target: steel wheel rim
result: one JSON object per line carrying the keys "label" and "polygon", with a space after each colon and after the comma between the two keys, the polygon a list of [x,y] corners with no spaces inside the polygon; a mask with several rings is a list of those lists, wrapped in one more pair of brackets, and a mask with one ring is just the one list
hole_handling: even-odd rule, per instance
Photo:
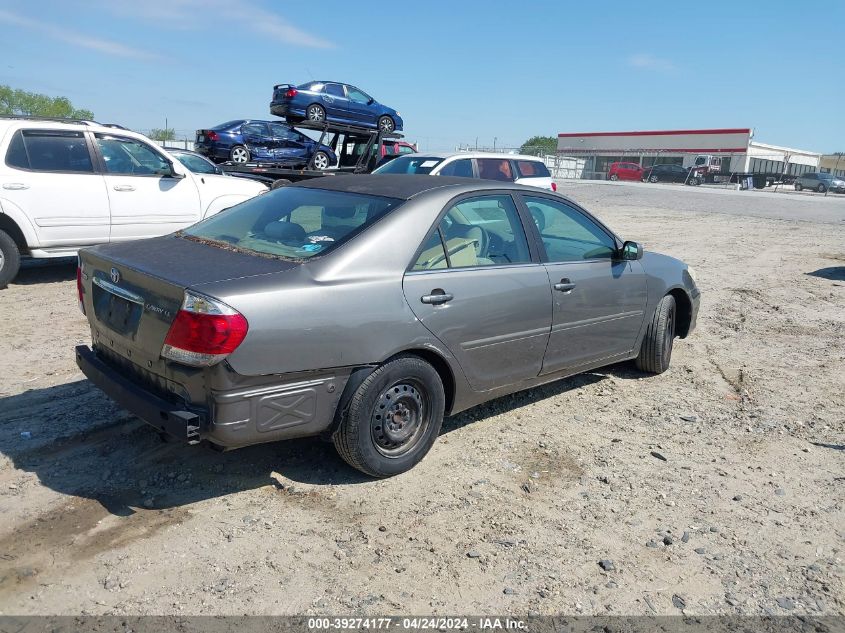
{"label": "steel wheel rim", "polygon": [[234,162],[239,163],[243,163],[247,162],[247,153],[245,149],[241,148],[236,148],[232,150],[232,158]]}
{"label": "steel wheel rim", "polygon": [[308,116],[309,120],[314,121],[322,121],[324,117],[322,109],[318,107],[313,106],[308,109]]}
{"label": "steel wheel rim", "polygon": [[328,157],[321,152],[316,155],[314,159],[314,165],[316,169],[321,170],[328,168]]}
{"label": "steel wheel rim", "polygon": [[430,425],[430,411],[429,398],[419,382],[412,380],[401,380],[391,385],[379,395],[371,417],[371,434],[376,450],[385,457],[396,458],[406,455],[418,446]]}
{"label": "steel wheel rim", "polygon": [[664,333],[663,350],[664,361],[668,363],[671,353],[674,339],[675,321],[675,310],[673,306],[667,313],[667,321]]}

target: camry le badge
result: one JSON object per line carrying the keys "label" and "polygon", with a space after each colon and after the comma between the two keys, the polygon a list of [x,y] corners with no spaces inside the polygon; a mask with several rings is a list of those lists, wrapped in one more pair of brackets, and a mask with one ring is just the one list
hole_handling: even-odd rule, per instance
{"label": "camry le badge", "polygon": [[110,277],[112,282],[114,283],[118,283],[120,279],[120,274],[117,268],[112,267],[110,271]]}

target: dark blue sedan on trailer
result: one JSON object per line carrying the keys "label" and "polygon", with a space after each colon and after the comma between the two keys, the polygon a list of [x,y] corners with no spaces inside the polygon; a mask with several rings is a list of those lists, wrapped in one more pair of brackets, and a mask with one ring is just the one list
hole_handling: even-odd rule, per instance
{"label": "dark blue sedan on trailer", "polygon": [[354,86],[336,82],[312,81],[301,85],[281,84],[275,86],[270,108],[271,115],[284,117],[293,123],[304,120],[355,125],[380,129],[386,132],[402,131],[403,121],[397,111],[378,102],[367,94]]}
{"label": "dark blue sedan on trailer", "polygon": [[195,151],[215,161],[231,161],[237,163],[244,163],[252,161],[269,161],[282,163],[306,165],[313,154],[315,169],[327,169],[337,163],[337,158],[330,146],[322,145],[283,122],[250,120],[233,120],[208,129],[196,130]]}

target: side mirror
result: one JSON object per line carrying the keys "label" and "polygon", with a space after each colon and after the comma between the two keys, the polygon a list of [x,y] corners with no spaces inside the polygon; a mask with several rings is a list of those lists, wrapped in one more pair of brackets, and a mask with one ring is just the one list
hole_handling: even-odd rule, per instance
{"label": "side mirror", "polygon": [[186,177],[186,175],[177,169],[175,163],[171,162],[169,172],[164,175],[167,177],[177,179],[182,179]]}
{"label": "side mirror", "polygon": [[641,244],[633,241],[625,241],[621,249],[620,248],[621,260],[628,261],[640,260],[643,256],[643,248]]}

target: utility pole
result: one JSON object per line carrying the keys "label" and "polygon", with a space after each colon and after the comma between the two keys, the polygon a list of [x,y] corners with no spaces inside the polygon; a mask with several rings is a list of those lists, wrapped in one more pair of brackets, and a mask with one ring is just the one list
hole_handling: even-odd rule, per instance
{"label": "utility pole", "polygon": [[496,149],[497,137],[494,137],[493,148],[494,153]]}

